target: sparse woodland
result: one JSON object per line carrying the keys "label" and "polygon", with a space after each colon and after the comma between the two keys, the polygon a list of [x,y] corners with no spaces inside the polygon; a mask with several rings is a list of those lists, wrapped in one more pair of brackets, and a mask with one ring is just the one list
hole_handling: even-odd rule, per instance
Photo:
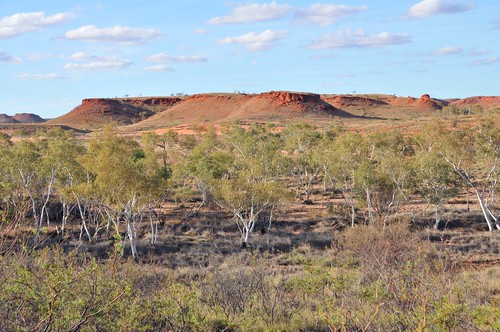
{"label": "sparse woodland", "polygon": [[[59,129],[40,131],[31,138],[14,139],[5,134],[0,139],[0,331],[475,331],[500,331],[498,260],[472,268],[446,248],[446,242],[434,243],[427,234],[439,237],[453,220],[464,220],[475,211],[473,232],[481,234],[483,241],[498,241],[500,206],[497,198],[500,175],[500,129],[494,122],[478,119],[473,125],[455,127],[448,121],[436,121],[413,135],[393,129],[359,133],[339,124],[320,129],[308,123],[291,124],[283,128],[267,125],[208,127],[193,135],[144,133],[139,139],[119,134],[116,128],[107,127],[85,139]],[[304,224],[315,221],[327,243],[321,247],[307,240],[281,245],[288,229],[276,235],[276,230],[293,221],[293,209],[305,211]],[[178,260],[166,262],[160,258],[167,251]],[[303,231],[299,221],[289,233]],[[449,208],[452,201],[465,202]],[[313,208],[323,208],[316,216]]]}

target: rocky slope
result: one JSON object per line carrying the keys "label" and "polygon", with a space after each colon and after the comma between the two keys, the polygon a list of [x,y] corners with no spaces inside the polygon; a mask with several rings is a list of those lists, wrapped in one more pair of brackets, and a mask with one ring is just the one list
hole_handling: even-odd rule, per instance
{"label": "rocky slope", "polygon": [[197,94],[186,98],[171,108],[135,125],[134,128],[157,128],[161,126],[190,123],[199,124],[206,122],[214,122],[238,120],[283,120],[300,118],[321,117],[350,116],[350,115],[337,109],[321,99],[320,95],[309,93],[305,93],[278,91],[273,91],[260,94]]}
{"label": "rocky slope", "polygon": [[182,99],[175,97],[151,97],[141,98],[98,98],[84,99],[81,105],[64,115],[48,122],[50,124],[66,125],[78,128],[90,128],[99,127],[107,123],[115,123],[121,125],[125,125],[138,122],[167,109],[178,103]]}

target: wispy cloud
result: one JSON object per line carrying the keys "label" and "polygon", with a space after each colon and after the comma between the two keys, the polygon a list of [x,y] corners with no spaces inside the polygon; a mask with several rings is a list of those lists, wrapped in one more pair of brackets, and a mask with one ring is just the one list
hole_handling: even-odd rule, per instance
{"label": "wispy cloud", "polygon": [[26,55],[25,59],[31,61],[43,61],[51,58],[53,55],[46,53],[31,53],[27,55]]}
{"label": "wispy cloud", "polygon": [[496,30],[500,29],[500,19],[497,19],[492,22],[493,29],[498,29]]}
{"label": "wispy cloud", "polygon": [[129,66],[133,63],[131,61],[122,59],[115,57],[103,57],[92,55],[87,54],[83,52],[79,52],[71,55],[70,58],[73,60],[78,62],[73,62],[67,63],[64,67],[65,69],[78,70],[112,70],[121,69]]}
{"label": "wispy cloud", "polygon": [[219,16],[211,18],[206,22],[209,24],[224,24],[247,23],[255,22],[272,20],[281,18],[288,14],[291,8],[289,5],[285,4],[281,5],[274,1],[273,2],[261,4],[259,3],[248,3],[236,5],[232,12],[225,16]]}
{"label": "wispy cloud", "polygon": [[21,62],[21,58],[10,54],[1,49],[0,50],[0,62],[19,63]]}
{"label": "wispy cloud", "polygon": [[205,29],[197,29],[193,30],[193,33],[196,35],[205,35],[210,33],[210,31]]}
{"label": "wispy cloud", "polygon": [[45,27],[53,26],[65,23],[75,18],[75,15],[71,13],[58,13],[47,17],[44,12],[30,12],[28,13],[20,13],[0,18],[0,39],[12,38],[25,33],[41,29]]}
{"label": "wispy cloud", "polygon": [[404,18],[413,18],[420,19],[440,14],[449,14],[467,11],[473,9],[475,6],[473,1],[465,1],[443,0],[423,0],[410,7]]}
{"label": "wispy cloud", "polygon": [[324,3],[317,3],[311,5],[304,9],[297,10],[296,15],[296,22],[304,24],[316,24],[321,26],[325,26],[333,24],[337,22],[340,18],[360,12],[365,10],[369,7],[365,6],[361,6],[355,7],[343,5],[328,4]]}
{"label": "wispy cloud", "polygon": [[461,54],[463,51],[463,49],[459,47],[451,46],[446,46],[448,47],[443,47],[435,50],[431,52],[432,55],[443,56],[450,55],[454,55]]}
{"label": "wispy cloud", "polygon": [[309,46],[310,49],[334,49],[357,48],[377,48],[391,45],[411,43],[411,36],[403,33],[394,33],[384,32],[374,35],[370,35],[361,29],[355,31],[349,30],[342,30],[334,34],[328,34],[312,42]]}
{"label": "wispy cloud", "polygon": [[477,66],[481,66],[492,65],[496,63],[500,62],[500,57],[495,57],[497,56],[483,59],[479,59],[472,62],[471,63],[472,65]]}
{"label": "wispy cloud", "polygon": [[196,55],[192,56],[174,56],[162,53],[160,53],[148,57],[146,61],[156,62],[160,62],[160,63],[164,62],[185,63],[194,63],[207,62],[207,58],[205,57]]}
{"label": "wispy cloud", "polygon": [[166,65],[154,65],[156,66],[152,66],[146,67],[143,69],[146,71],[161,72],[165,72],[172,71],[174,70],[170,67]]}
{"label": "wispy cloud", "polygon": [[74,30],[67,31],[64,36],[65,39],[72,40],[77,40],[89,42],[112,42],[122,44],[141,44],[146,43],[163,35],[161,32],[155,29],[134,28],[117,25],[112,27],[102,28],[98,28],[93,25],[86,25]]}
{"label": "wispy cloud", "polygon": [[217,43],[219,45],[240,44],[244,46],[246,50],[251,51],[258,51],[267,50],[273,48],[278,41],[288,36],[288,31],[278,31],[266,30],[258,34],[253,32],[246,34],[234,37],[228,37],[218,40]]}
{"label": "wispy cloud", "polygon": [[51,73],[49,74],[21,74],[17,76],[18,79],[23,80],[48,80],[61,79],[65,78],[56,73]]}

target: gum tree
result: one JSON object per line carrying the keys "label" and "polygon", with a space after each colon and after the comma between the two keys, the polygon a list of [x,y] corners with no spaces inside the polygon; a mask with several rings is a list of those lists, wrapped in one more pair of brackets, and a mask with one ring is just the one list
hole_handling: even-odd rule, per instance
{"label": "gum tree", "polygon": [[496,199],[496,191],[500,174],[500,128],[491,121],[486,121],[475,127],[451,131],[442,126],[434,127],[436,141],[434,143],[440,154],[467,186],[473,190],[477,198],[481,210],[489,230],[500,229],[499,217],[495,207]]}
{"label": "gum tree", "polygon": [[316,148],[320,142],[322,137],[320,132],[318,132],[316,127],[306,123],[292,124],[283,134],[285,142],[285,149],[287,153],[290,173],[295,179],[297,184],[297,189],[304,193],[306,203],[311,203],[312,188],[315,182],[319,179],[322,169],[322,165],[320,156],[323,152]]}
{"label": "gum tree", "polygon": [[159,165],[155,168],[152,163],[147,163],[145,155],[138,142],[128,138],[119,136],[113,128],[107,127],[93,139],[90,142],[87,152],[81,159],[83,165],[88,172],[93,190],[93,195],[98,197],[104,203],[109,217],[117,229],[121,220],[125,223],[126,234],[123,240],[123,249],[127,240],[129,241],[133,260],[138,260],[137,241],[136,229],[149,211],[151,200],[160,195],[165,188],[165,183],[162,177]]}
{"label": "gum tree", "polygon": [[242,246],[246,247],[260,217],[267,213],[269,214],[268,227],[271,226],[274,210],[277,205],[287,199],[287,194],[279,180],[280,171],[284,171],[281,166],[280,141],[278,135],[267,132],[265,128],[253,127],[246,131],[236,126],[230,129],[225,138],[225,144],[231,156],[228,175],[219,179],[212,181],[213,192],[216,203],[222,208],[232,213],[240,231]]}

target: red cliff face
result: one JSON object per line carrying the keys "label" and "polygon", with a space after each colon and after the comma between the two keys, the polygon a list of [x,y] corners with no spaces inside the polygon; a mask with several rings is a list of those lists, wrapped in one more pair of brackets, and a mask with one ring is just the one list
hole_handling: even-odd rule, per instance
{"label": "red cliff face", "polygon": [[321,98],[335,107],[340,109],[352,107],[357,108],[368,108],[376,106],[380,106],[387,105],[387,103],[383,101],[375,99],[362,96],[344,95],[326,95]]}
{"label": "red cliff face", "polygon": [[276,91],[270,91],[272,92],[263,93],[259,95],[260,98],[278,102],[281,106],[285,106],[293,104],[298,104],[306,102],[308,103],[315,102],[322,103],[320,96],[315,94],[296,93],[292,92]]}
{"label": "red cliff face", "polygon": [[168,108],[173,106],[179,102],[183,100],[182,99],[178,97],[141,97],[137,98],[126,98],[122,100],[122,101],[133,105],[142,107],[153,106],[159,106]]}

